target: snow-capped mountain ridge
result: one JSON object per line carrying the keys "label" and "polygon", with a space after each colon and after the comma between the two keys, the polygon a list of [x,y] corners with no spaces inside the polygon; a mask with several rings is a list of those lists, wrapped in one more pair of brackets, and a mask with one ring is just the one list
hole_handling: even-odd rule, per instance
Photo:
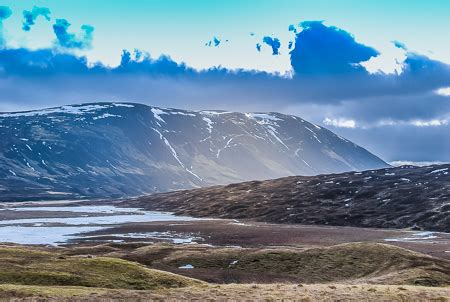
{"label": "snow-capped mountain ridge", "polygon": [[72,197],[116,197],[236,182],[255,179],[266,179],[292,175],[309,175],[386,167],[386,163],[362,148],[322,127],[310,123],[298,117],[276,113],[240,113],[224,111],[196,111],[154,107],[130,103],[88,103],[31,111],[0,114],[0,134],[3,139],[0,143],[0,191],[5,199],[68,195]]}

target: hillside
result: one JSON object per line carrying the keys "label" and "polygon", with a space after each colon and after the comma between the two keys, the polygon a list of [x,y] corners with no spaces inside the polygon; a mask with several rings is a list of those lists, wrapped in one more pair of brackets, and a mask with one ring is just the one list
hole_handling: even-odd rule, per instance
{"label": "hillside", "polygon": [[328,130],[310,123],[298,117],[274,113],[241,113],[217,111],[192,111],[159,108],[136,104],[110,103],[94,103],[53,108],[35,111],[0,114],[0,201],[48,199],[97,198],[113,198],[239,182],[248,180],[276,178],[291,175],[310,175],[387,167],[386,163],[362,148]]}
{"label": "hillside", "polygon": [[410,228],[450,232],[450,164],[424,167],[405,166],[394,168],[305,177],[301,176],[287,177],[273,180],[245,182],[222,186],[157,194],[121,201],[120,205],[139,207],[151,210],[173,211],[177,214],[181,214],[197,216],[242,219],[254,219],[267,222],[389,228]]}

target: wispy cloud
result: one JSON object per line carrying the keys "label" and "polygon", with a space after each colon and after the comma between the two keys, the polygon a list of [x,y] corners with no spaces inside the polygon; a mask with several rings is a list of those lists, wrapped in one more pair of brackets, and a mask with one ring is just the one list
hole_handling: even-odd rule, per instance
{"label": "wispy cloud", "polygon": [[355,121],[351,119],[339,118],[328,118],[328,117],[324,119],[323,123],[326,125],[327,125],[340,128],[354,128],[356,127],[356,123]]}

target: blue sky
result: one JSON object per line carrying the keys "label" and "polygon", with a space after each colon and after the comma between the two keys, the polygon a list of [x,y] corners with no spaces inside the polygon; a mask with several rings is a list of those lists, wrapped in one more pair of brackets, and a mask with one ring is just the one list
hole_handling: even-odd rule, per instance
{"label": "blue sky", "polygon": [[[152,105],[193,109],[222,109],[244,111],[275,111],[298,115],[326,127],[362,145],[388,161],[400,160],[419,161],[450,161],[450,40],[447,32],[450,27],[450,1],[381,0],[375,1],[335,0],[298,1],[253,0],[193,1],[171,0],[97,1],[24,0],[0,2],[4,10],[0,50],[0,111],[24,110],[71,103],[98,101],[134,101]],[[23,30],[24,10],[29,11],[29,29]],[[32,16],[43,8],[48,8],[50,14]],[[5,6],[11,10],[12,15],[7,18]],[[156,60],[161,55],[171,56],[162,60]],[[141,50],[133,55],[134,48]],[[294,24],[294,30],[287,29]]]}
{"label": "blue sky", "polygon": [[[92,49],[85,54],[93,61],[100,60],[112,65],[120,63],[120,49],[143,49],[155,56],[162,54],[169,54],[177,61],[184,61],[193,67],[203,68],[215,65],[221,65],[233,68],[237,67],[284,71],[290,69],[287,48],[288,41],[292,39],[292,33],[287,32],[288,24],[295,24],[305,20],[325,20],[326,24],[343,28],[355,35],[360,42],[373,46],[387,57],[378,65],[385,69],[390,69],[398,53],[389,41],[400,40],[413,50],[450,64],[450,39],[445,38],[450,27],[450,2],[445,0],[409,1],[400,0],[392,1],[385,0],[371,1],[341,0],[292,1],[282,0],[199,0],[195,1],[177,0],[136,0],[132,1],[118,0],[113,1],[101,0],[92,1],[86,0],[69,1],[51,0],[43,1],[1,1],[15,12],[4,26],[10,36],[12,45],[32,47],[49,47],[54,37],[51,26],[47,23],[40,20],[31,33],[21,31],[22,11],[31,9],[35,5],[51,8],[52,18],[64,18],[72,23],[72,30],[77,30],[83,23],[95,26],[95,38]],[[265,35],[279,37],[284,49],[279,57],[272,57],[268,48],[259,55],[255,55],[255,44]],[[204,44],[214,36],[230,41],[216,49],[205,48]],[[248,36],[250,32],[256,33],[253,37]]]}

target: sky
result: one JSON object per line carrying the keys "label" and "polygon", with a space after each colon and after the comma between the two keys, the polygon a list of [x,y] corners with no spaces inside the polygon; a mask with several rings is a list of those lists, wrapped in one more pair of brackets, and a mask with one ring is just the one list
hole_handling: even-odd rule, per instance
{"label": "sky", "polygon": [[23,0],[19,1],[0,1],[0,111],[26,110],[66,104],[99,101],[129,101],[158,106],[191,109],[220,109],[240,111],[274,111],[297,115],[323,126],[361,145],[387,161],[434,162],[450,162],[450,40],[447,35],[450,24],[450,1],[382,0],[373,1],[333,0],[304,1],[298,0],[196,0],[135,0],[97,1]]}

